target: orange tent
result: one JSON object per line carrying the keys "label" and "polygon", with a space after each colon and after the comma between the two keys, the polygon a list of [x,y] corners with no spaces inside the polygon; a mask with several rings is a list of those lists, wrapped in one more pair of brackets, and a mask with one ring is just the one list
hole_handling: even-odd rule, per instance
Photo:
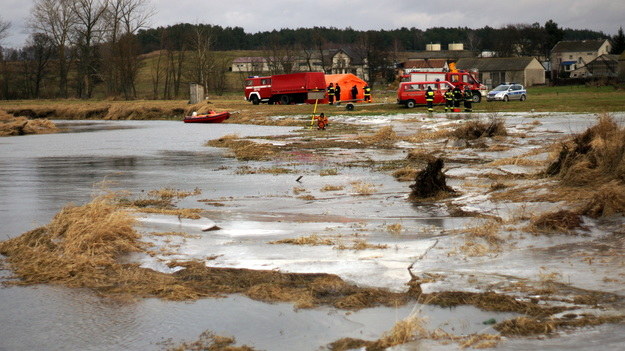
{"label": "orange tent", "polygon": [[340,98],[341,101],[346,100],[352,100],[351,90],[354,85],[358,88],[357,99],[364,99],[364,94],[363,87],[368,84],[363,80],[352,74],[332,74],[330,75],[325,75],[326,85],[327,83],[328,87],[331,82],[334,86],[339,85],[341,89]]}

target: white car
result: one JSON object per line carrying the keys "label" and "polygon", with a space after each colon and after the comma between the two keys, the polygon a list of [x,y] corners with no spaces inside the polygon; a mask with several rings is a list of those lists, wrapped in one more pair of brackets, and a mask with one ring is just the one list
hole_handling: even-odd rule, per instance
{"label": "white car", "polygon": [[527,92],[523,86],[519,84],[512,83],[508,84],[502,84],[498,86],[494,89],[488,92],[487,97],[487,101],[505,101],[514,100],[525,101],[527,98]]}

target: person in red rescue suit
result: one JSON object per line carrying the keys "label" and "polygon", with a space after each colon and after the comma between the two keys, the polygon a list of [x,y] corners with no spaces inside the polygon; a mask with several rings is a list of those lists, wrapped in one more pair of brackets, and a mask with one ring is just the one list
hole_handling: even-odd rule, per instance
{"label": "person in red rescue suit", "polygon": [[428,88],[425,94],[426,99],[427,107],[428,112],[432,112],[434,111],[433,107],[434,97],[435,96],[434,92],[431,87],[432,86],[428,86]]}
{"label": "person in red rescue suit", "polygon": [[315,118],[317,121],[318,130],[325,130],[325,129],[328,124],[328,119],[323,112],[319,116],[315,116]]}

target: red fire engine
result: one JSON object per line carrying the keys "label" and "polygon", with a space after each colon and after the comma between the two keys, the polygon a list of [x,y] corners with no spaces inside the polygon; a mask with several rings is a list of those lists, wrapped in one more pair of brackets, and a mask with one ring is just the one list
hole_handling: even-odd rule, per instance
{"label": "red fire engine", "polygon": [[286,105],[292,103],[314,103],[316,98],[321,104],[325,98],[325,89],[326,87],[325,74],[321,72],[302,72],[297,73],[267,76],[263,77],[250,77],[245,80],[245,99],[256,105],[262,102],[266,102],[270,104],[278,103]]}

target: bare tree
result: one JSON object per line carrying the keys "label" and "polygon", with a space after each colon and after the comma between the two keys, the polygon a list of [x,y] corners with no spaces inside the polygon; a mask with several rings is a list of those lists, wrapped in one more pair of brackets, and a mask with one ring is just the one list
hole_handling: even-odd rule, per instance
{"label": "bare tree", "polygon": [[139,53],[135,35],[138,30],[147,25],[149,19],[155,11],[149,6],[148,0],[108,0],[109,6],[105,15],[107,26],[107,41],[104,52],[106,66],[103,70],[109,94],[123,94],[127,99],[134,98],[136,94],[135,82],[140,66]]}
{"label": "bare tree", "polygon": [[59,76],[59,95],[63,97],[68,97],[68,92],[67,88],[69,67],[68,48],[71,32],[75,22],[75,14],[72,8],[73,0],[36,0],[32,13],[30,21],[31,28],[34,32],[48,35],[54,43],[57,55]]}
{"label": "bare tree", "polygon": [[50,72],[49,65],[54,49],[54,45],[49,37],[40,33],[32,33],[28,41],[27,45],[23,50],[24,75],[29,85],[28,90],[28,97],[40,98],[42,85],[44,81]]}
{"label": "bare tree", "polygon": [[11,23],[2,19],[2,17],[0,17],[0,42],[8,36],[9,28],[10,30]]}
{"label": "bare tree", "polygon": [[93,90],[93,81],[97,71],[98,61],[96,55],[95,45],[99,43],[103,37],[103,24],[102,19],[108,5],[108,0],[75,0],[72,4],[72,9],[75,15],[76,23],[74,27],[75,31],[75,41],[78,54],[78,78],[79,96],[83,98],[90,98]]}
{"label": "bare tree", "polygon": [[[2,47],[0,45],[0,67],[1,71],[0,71],[2,79],[0,81],[0,98],[7,98],[7,92],[9,84],[8,83],[8,76],[7,78],[8,69],[7,64],[4,59],[4,55]],[[10,22],[4,20],[0,16],[0,44],[2,40],[8,36],[8,31],[10,27]]]}
{"label": "bare tree", "polygon": [[191,39],[191,48],[194,53],[194,57],[190,66],[187,77],[188,79],[204,86],[205,90],[209,88],[209,80],[210,72],[214,69],[215,63],[214,55],[211,50],[211,46],[213,42],[212,34],[209,27],[196,24],[194,27],[193,37]]}

